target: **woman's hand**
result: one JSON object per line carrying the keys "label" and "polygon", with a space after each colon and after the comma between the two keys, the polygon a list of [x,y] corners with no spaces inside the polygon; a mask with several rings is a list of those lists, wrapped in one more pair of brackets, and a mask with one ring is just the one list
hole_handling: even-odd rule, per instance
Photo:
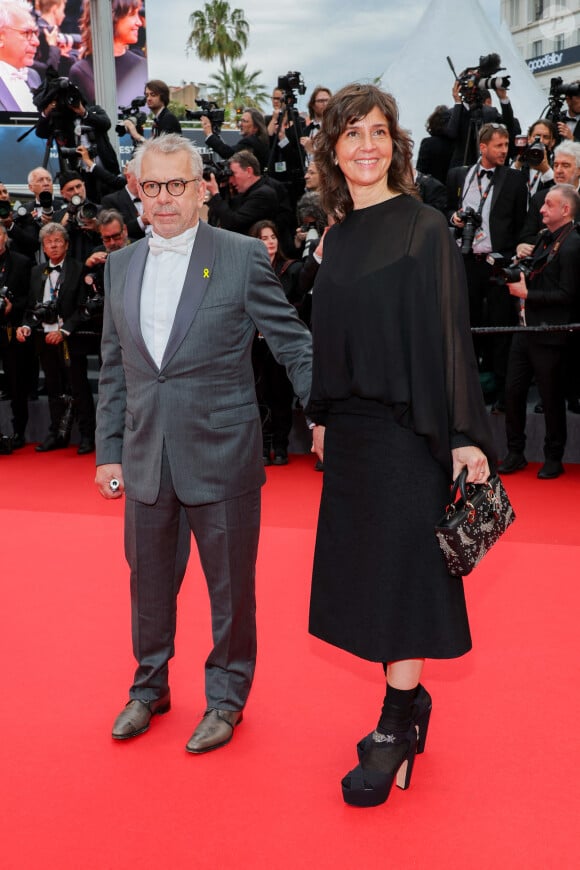
{"label": "woman's hand", "polygon": [[468,471],[466,482],[470,483],[484,483],[489,477],[490,471],[487,459],[484,453],[475,445],[452,449],[453,469],[453,480],[455,480],[465,466]]}

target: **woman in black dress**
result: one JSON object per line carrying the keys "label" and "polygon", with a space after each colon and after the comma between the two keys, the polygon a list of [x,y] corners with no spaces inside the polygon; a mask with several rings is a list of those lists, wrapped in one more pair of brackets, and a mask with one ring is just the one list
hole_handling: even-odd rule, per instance
{"label": "woman in black dress", "polygon": [[423,750],[432,699],[419,683],[425,658],[452,658],[466,653],[471,645],[462,579],[449,576],[433,530],[445,507],[452,479],[467,465],[469,481],[483,483],[489,475],[493,444],[479,383],[469,327],[463,264],[442,215],[417,200],[411,167],[411,141],[399,125],[395,100],[372,85],[352,85],[342,89],[328,102],[316,148],[323,204],[338,222],[325,236],[323,258],[313,291],[314,369],[309,415],[314,422],[314,448],[324,464],[325,475],[318,526],[310,610],[310,633],[370,661],[382,662],[387,675],[387,691],[377,728],[358,744],[360,764],[342,779],[344,801],[364,807],[385,801],[394,778],[403,789],[408,786],[416,751]]}

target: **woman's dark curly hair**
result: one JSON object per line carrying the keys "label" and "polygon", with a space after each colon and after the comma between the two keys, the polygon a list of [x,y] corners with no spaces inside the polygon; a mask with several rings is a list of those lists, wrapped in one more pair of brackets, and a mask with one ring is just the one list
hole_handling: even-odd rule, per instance
{"label": "woman's dark curly hair", "polygon": [[365,117],[377,106],[386,118],[393,143],[393,155],[388,174],[388,188],[394,192],[417,196],[412,167],[412,141],[408,133],[399,126],[397,104],[392,96],[373,85],[354,83],[344,87],[331,97],[324,113],[320,132],[315,140],[316,163],[320,173],[321,183],[319,190],[324,208],[338,220],[342,220],[353,208],[353,202],[343,172],[336,163],[335,148],[337,141],[348,125]]}
{"label": "woman's dark curly hair", "polygon": [[[79,19],[79,25],[82,41],[82,48],[81,52],[83,57],[91,56],[93,52],[91,25],[91,17],[90,0],[84,0],[82,13]],[[131,14],[140,9],[142,5],[141,0],[112,0],[113,32],[117,21]]]}

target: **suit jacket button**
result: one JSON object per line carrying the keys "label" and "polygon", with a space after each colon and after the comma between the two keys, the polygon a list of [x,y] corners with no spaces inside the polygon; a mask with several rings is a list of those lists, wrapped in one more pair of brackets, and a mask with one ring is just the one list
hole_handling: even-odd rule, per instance
{"label": "suit jacket button", "polygon": [[166,379],[164,376],[159,376],[158,379],[158,383],[165,383]]}

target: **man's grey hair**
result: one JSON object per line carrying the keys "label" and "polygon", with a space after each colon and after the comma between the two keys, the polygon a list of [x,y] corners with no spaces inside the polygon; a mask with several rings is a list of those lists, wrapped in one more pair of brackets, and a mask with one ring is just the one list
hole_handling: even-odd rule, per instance
{"label": "man's grey hair", "polygon": [[23,0],[3,0],[0,3],[0,29],[11,25],[14,20],[14,14],[19,11],[21,12],[25,12],[30,16],[32,21],[35,22],[31,14],[29,5]]}
{"label": "man's grey hair", "polygon": [[201,178],[203,170],[203,161],[195,145],[188,139],[176,133],[163,134],[158,137],[148,139],[137,148],[133,160],[133,172],[141,182],[141,168],[144,155],[158,156],[183,152],[189,156],[193,176]]}
{"label": "man's grey hair", "polygon": [[27,178],[27,181],[30,186],[33,180],[35,175],[39,172],[46,172],[52,177],[51,173],[43,166],[38,166],[29,171]]}
{"label": "man's grey hair", "polygon": [[100,211],[97,217],[97,224],[99,228],[103,226],[108,225],[114,222],[118,222],[122,229],[125,227],[125,222],[123,216],[118,210],[112,208],[110,209],[104,209]]}
{"label": "man's grey hair", "polygon": [[547,193],[560,193],[561,197],[569,204],[571,217],[573,220],[580,211],[580,196],[574,186],[569,184],[556,184],[548,189]]}
{"label": "man's grey hair", "polygon": [[560,154],[565,154],[573,157],[577,167],[580,167],[580,143],[573,141],[568,142],[564,141],[554,149],[554,158]]}
{"label": "man's grey hair", "polygon": [[55,222],[49,222],[40,229],[39,236],[40,243],[47,235],[60,234],[68,243],[69,239],[69,234],[65,227],[59,223]]}

